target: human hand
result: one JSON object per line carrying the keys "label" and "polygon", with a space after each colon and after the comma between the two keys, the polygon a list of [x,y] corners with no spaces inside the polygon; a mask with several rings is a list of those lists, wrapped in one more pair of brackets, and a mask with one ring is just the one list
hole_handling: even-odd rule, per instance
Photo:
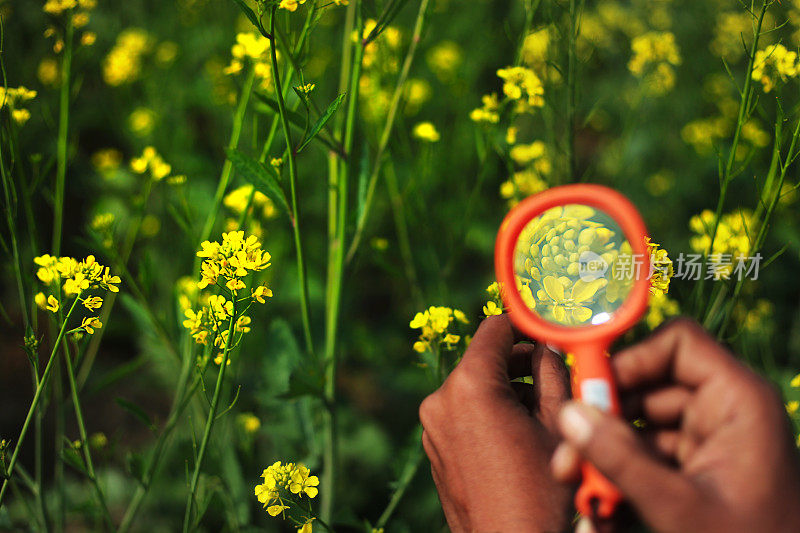
{"label": "human hand", "polygon": [[[643,417],[647,425],[643,440],[622,420],[585,405],[569,402],[559,413],[558,426],[565,439],[555,452],[551,466],[555,477],[563,481],[577,479],[580,455],[592,463],[619,488],[647,525],[659,532],[800,532],[800,463],[780,396],[771,385],[748,369],[690,320],[678,320],[641,343],[619,353],[611,359],[620,393],[629,415]],[[585,518],[578,528],[582,533],[593,528]],[[594,524],[600,529],[608,529],[610,524]]]}
{"label": "human hand", "polygon": [[[424,400],[420,408],[420,418],[424,428],[422,441],[431,463],[432,473],[449,526],[455,532],[562,531],[568,526],[572,490],[552,479],[548,466],[556,441],[556,419],[562,403],[569,398],[569,380],[566,368],[559,357],[542,345],[514,344],[514,335],[508,316],[501,315],[487,318],[481,324],[463,358],[440,388]],[[533,375],[534,385],[512,382],[511,378]]]}

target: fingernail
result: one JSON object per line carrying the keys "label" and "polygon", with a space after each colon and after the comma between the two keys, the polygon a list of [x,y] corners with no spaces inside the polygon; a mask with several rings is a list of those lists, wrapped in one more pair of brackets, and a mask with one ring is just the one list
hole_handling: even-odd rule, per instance
{"label": "fingernail", "polygon": [[558,477],[562,474],[570,469],[574,460],[574,454],[570,445],[566,443],[561,443],[556,448],[550,462],[552,472]]}
{"label": "fingernail", "polygon": [[560,355],[562,355],[561,351],[555,346],[548,343],[546,343],[547,348],[554,353]]}
{"label": "fingernail", "polygon": [[581,517],[575,529],[575,533],[597,533],[591,521],[588,517]]}
{"label": "fingernail", "polygon": [[582,408],[576,404],[572,403],[568,403],[561,411],[559,415],[559,425],[566,438],[580,446],[585,445],[591,439],[592,429],[592,423]]}

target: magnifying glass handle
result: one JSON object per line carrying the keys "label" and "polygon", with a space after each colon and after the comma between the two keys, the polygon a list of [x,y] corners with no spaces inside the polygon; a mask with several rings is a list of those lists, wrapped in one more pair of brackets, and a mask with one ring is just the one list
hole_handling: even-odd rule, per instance
{"label": "magnifying glass handle", "polygon": [[[616,387],[609,359],[605,352],[605,346],[599,344],[576,347],[571,351],[575,357],[573,380],[573,396],[603,411],[614,414],[619,414],[620,410]],[[575,506],[582,515],[609,519],[622,499],[622,495],[617,488],[590,463],[584,462],[582,466],[582,482],[575,496]]]}

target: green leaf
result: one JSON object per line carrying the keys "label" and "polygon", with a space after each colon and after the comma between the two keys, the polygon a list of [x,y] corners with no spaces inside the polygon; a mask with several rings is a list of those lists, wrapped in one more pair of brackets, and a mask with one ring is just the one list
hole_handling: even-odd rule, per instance
{"label": "green leaf", "polygon": [[346,95],[343,93],[338,96],[328,107],[315,123],[312,127],[308,135],[301,145],[297,149],[298,154],[320,131],[335,113],[340,106]]}
{"label": "green leaf", "polygon": [[125,459],[126,468],[129,474],[135,478],[140,484],[144,485],[144,470],[145,472],[144,461],[142,456],[143,455],[131,452],[127,452]]}
{"label": "green leaf", "polygon": [[61,457],[64,462],[72,467],[81,473],[88,476],[88,472],[87,471],[83,460],[76,450],[70,447],[66,447],[61,450]]}
{"label": "green leaf", "polygon": [[250,21],[259,31],[262,35],[266,34],[258,18],[251,8],[242,0],[233,0]]}
{"label": "green leaf", "polygon": [[273,203],[287,213],[291,215],[291,211],[283,190],[278,182],[277,175],[274,169],[265,165],[235,149],[229,149],[227,153],[228,158],[232,163],[238,174],[254,186],[257,190],[261,192],[271,199]]}
{"label": "green leaf", "polygon": [[118,397],[114,400],[118,405],[145,424],[150,430],[155,432],[156,429],[149,417],[142,408],[137,405],[122,398]]}

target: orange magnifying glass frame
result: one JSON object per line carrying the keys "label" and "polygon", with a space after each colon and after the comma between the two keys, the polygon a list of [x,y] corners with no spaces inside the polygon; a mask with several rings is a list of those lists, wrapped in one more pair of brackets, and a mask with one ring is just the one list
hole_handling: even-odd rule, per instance
{"label": "orange magnifying glass frame", "polygon": [[[606,322],[581,326],[564,326],[548,322],[528,307],[517,289],[514,267],[514,257],[519,237],[526,225],[551,208],[573,204],[589,206],[604,212],[617,223],[631,247],[633,257],[647,260],[645,272],[649,273],[647,230],[639,213],[632,203],[620,193],[607,187],[593,184],[576,184],[555,187],[527,198],[514,207],[505,218],[498,233],[495,250],[495,264],[496,276],[502,287],[503,300],[513,323],[521,332],[533,339],[553,345],[567,353],[573,354],[575,362],[572,369],[572,385],[573,397],[614,414],[621,412],[614,378],[607,352],[612,342],[632,327],[641,317],[648,306],[649,275],[636,275],[626,299]],[[575,496],[575,504],[578,511],[587,517],[610,518],[622,498],[617,488],[589,463],[583,463],[582,468],[582,483]]]}

